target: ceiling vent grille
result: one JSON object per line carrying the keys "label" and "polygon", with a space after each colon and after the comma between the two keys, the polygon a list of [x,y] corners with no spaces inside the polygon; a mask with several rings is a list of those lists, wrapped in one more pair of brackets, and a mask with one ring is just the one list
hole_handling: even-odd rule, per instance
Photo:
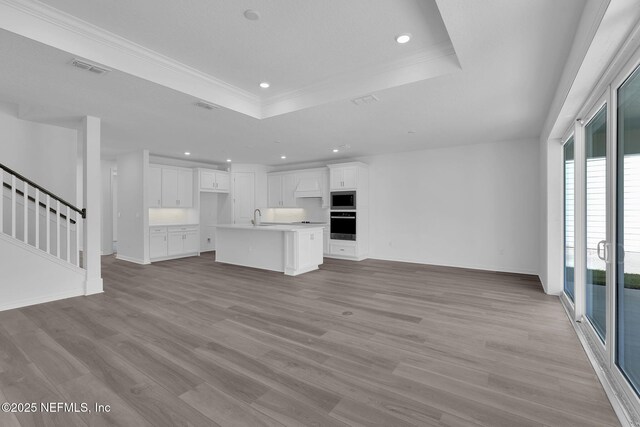
{"label": "ceiling vent grille", "polygon": [[375,95],[371,94],[369,95],[363,96],[358,98],[352,99],[351,102],[358,106],[365,104],[370,104],[375,102],[379,100],[378,99]]}
{"label": "ceiling vent grille", "polygon": [[220,108],[220,106],[204,101],[199,101],[195,103],[195,106],[209,110],[221,109]]}
{"label": "ceiling vent grille", "polygon": [[77,59],[73,59],[71,63],[72,66],[97,74],[103,74],[107,73],[112,70],[81,60]]}

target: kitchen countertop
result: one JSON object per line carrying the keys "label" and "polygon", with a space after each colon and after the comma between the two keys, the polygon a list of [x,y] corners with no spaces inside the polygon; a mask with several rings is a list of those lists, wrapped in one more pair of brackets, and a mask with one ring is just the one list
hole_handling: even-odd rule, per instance
{"label": "kitchen countertop", "polygon": [[309,226],[318,226],[322,227],[327,226],[330,224],[327,222],[311,222],[307,223],[299,222],[272,222],[264,221],[260,223],[262,224],[269,225],[286,225]]}
{"label": "kitchen countertop", "polygon": [[199,226],[199,224],[195,223],[176,223],[174,224],[149,224],[149,227],[190,227]]}
{"label": "kitchen countertop", "polygon": [[264,224],[256,226],[249,224],[222,224],[214,226],[218,228],[234,229],[243,230],[266,231],[289,231],[306,230],[312,228],[324,228],[324,226],[320,224],[286,224],[264,223]]}

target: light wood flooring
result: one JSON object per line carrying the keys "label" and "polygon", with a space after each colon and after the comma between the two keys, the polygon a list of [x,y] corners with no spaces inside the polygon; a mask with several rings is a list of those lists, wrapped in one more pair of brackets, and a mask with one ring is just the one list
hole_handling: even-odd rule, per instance
{"label": "light wood flooring", "polygon": [[293,278],[277,273],[214,263],[212,254],[142,266],[104,257],[104,294],[70,299],[0,313],[0,402],[85,402],[111,405],[111,413],[0,414],[0,426],[73,426],[96,425],[145,426],[273,426],[288,425],[339,426],[607,426],[620,425],[557,298],[545,295],[536,277],[371,260],[357,263],[327,259],[321,270]]}

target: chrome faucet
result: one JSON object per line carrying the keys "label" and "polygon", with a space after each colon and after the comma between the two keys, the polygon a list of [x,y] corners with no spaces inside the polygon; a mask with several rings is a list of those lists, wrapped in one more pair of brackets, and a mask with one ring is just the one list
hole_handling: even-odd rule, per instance
{"label": "chrome faucet", "polygon": [[252,221],[253,225],[255,226],[259,225],[260,220],[259,221],[256,217],[256,213],[258,213],[261,219],[261,215],[262,216],[260,209],[255,209],[253,215],[254,217]]}

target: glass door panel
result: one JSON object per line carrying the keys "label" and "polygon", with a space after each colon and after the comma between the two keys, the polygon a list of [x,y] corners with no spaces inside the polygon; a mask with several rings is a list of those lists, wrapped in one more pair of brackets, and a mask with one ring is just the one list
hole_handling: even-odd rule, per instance
{"label": "glass door panel", "polygon": [[585,147],[586,163],[585,167],[586,187],[586,256],[585,293],[586,301],[585,310],[586,316],[602,341],[606,338],[606,265],[604,250],[605,250],[607,221],[606,211],[607,189],[606,175],[607,169],[607,110],[605,105],[585,127]]}
{"label": "glass door panel", "polygon": [[574,298],[574,266],[575,254],[574,233],[575,229],[574,224],[575,177],[574,172],[574,139],[572,136],[565,144],[563,148],[564,152],[564,292],[573,302]]}
{"label": "glass door panel", "polygon": [[618,89],[617,103],[617,153],[616,236],[616,281],[617,311],[616,334],[617,342],[616,361],[621,370],[636,390],[640,390],[640,72],[638,68]]}

